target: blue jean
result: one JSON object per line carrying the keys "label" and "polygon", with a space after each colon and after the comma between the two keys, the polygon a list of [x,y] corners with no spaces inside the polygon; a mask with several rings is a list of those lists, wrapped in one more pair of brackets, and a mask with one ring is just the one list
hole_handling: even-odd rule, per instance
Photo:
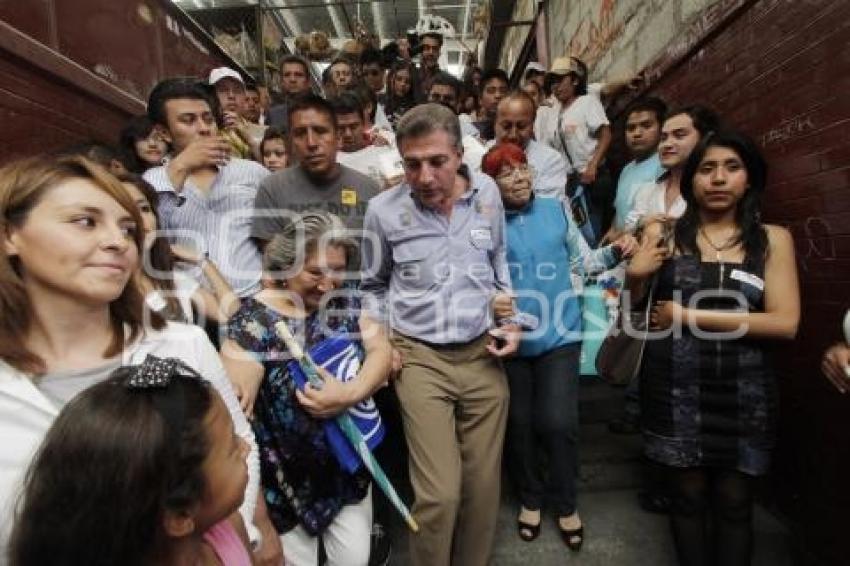
{"label": "blue jean", "polygon": [[505,361],[510,394],[507,434],[507,448],[510,472],[518,488],[521,505],[530,510],[542,509],[546,487],[543,469],[544,453],[548,462],[549,490],[552,495],[551,506],[559,517],[568,516],[576,511],[576,484],[578,473],[578,401],[580,344],[569,344],[535,357],[519,357]]}

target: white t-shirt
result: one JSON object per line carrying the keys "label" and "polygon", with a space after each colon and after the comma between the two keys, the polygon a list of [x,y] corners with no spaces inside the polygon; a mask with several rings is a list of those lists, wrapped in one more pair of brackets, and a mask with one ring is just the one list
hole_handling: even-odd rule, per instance
{"label": "white t-shirt", "polygon": [[567,161],[569,170],[584,171],[598,144],[597,134],[600,127],[610,124],[598,96],[584,95],[577,97],[566,109],[559,103],[551,107],[541,107],[538,111],[534,126],[535,138],[545,144],[568,156]]}
{"label": "white t-shirt", "polygon": [[396,185],[403,181],[404,171],[401,157],[397,149],[393,146],[383,146],[371,145],[354,152],[337,151],[337,162],[372,178],[380,185],[381,191]]}
{"label": "white t-shirt", "polygon": [[634,230],[645,216],[660,214],[665,214],[669,217],[677,219],[683,215],[688,205],[680,193],[669,209],[666,208],[665,196],[667,181],[662,180],[656,183],[647,183],[642,185],[636,190],[633,207],[626,217],[625,224],[625,229],[630,232]]}
{"label": "white t-shirt", "polygon": [[374,122],[374,125],[382,129],[392,131],[392,126],[385,112],[384,105],[379,102],[376,107]]}

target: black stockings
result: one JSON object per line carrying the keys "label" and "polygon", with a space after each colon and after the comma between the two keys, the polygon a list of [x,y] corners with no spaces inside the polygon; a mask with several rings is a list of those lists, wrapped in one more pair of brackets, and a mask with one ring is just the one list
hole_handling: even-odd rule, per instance
{"label": "black stockings", "polygon": [[707,468],[687,468],[683,469],[670,469],[672,505],[670,516],[673,536],[679,561],[682,566],[750,566],[752,550],[752,478],[738,471]]}

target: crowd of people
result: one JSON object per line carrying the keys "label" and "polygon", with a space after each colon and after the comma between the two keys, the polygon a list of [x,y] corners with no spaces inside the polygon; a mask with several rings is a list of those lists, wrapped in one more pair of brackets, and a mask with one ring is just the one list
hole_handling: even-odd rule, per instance
{"label": "crowd of people", "polygon": [[[639,374],[627,387],[626,415],[611,429],[642,431],[646,455],[659,472],[647,490],[653,507],[668,513],[681,565],[746,565],[752,558],[753,481],[768,471],[776,430],[777,390],[769,354],[774,343],[794,339],[801,313],[793,243],[786,229],[763,223],[759,209],[768,171],[756,145],[709,109],[695,104],[671,109],[657,97],[637,97],[622,113],[625,146],[631,159],[615,178],[609,153],[614,133],[603,103],[619,85],[589,82],[587,65],[573,57],[558,57],[548,69],[531,62],[515,90],[503,69],[471,69],[465,82],[439,68],[443,37],[426,32],[414,57],[408,48],[335,58],[316,82],[309,63],[293,54],[280,62],[280,96],[270,101],[236,69],[215,68],[207,77],[164,79],[150,93],[146,115],[130,119],[113,148],[95,143],[7,164],[0,171],[0,217],[5,252],[0,256],[0,495],[3,547],[12,565],[274,564],[362,566],[387,562],[386,526],[399,519],[364,467],[348,470],[340,461],[325,424],[340,414],[375,414],[386,437],[374,452],[389,469],[402,440],[418,532],[409,534],[409,562],[415,566],[488,565],[499,511],[503,452],[518,498],[516,534],[528,544],[537,538],[549,511],[568,551],[579,552],[587,535],[578,508],[578,403],[584,285],[595,273],[614,273],[624,309],[648,309],[651,323]],[[318,364],[322,387],[303,383],[280,325],[289,329]],[[838,345],[825,356],[824,371],[843,393],[848,350]]]}

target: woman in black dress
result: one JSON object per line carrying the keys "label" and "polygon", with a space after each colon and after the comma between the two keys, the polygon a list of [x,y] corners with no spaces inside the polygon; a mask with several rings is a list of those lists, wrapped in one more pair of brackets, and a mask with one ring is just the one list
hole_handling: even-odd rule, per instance
{"label": "woman in black dress", "polygon": [[647,456],[669,469],[673,499],[671,523],[679,561],[684,565],[749,565],[752,546],[752,479],[768,472],[774,439],[778,392],[770,362],[770,342],[794,339],[799,321],[799,294],[792,238],[785,228],[760,223],[759,201],[765,187],[766,166],[754,143],[734,131],[707,135],[691,155],[683,171],[681,191],[688,210],[675,224],[669,244],[663,236],[665,226],[657,222],[647,226],[639,250],[627,269],[628,283],[633,298],[640,301],[654,284],[651,328],[659,332],[647,340],[641,376],[642,414]]}

